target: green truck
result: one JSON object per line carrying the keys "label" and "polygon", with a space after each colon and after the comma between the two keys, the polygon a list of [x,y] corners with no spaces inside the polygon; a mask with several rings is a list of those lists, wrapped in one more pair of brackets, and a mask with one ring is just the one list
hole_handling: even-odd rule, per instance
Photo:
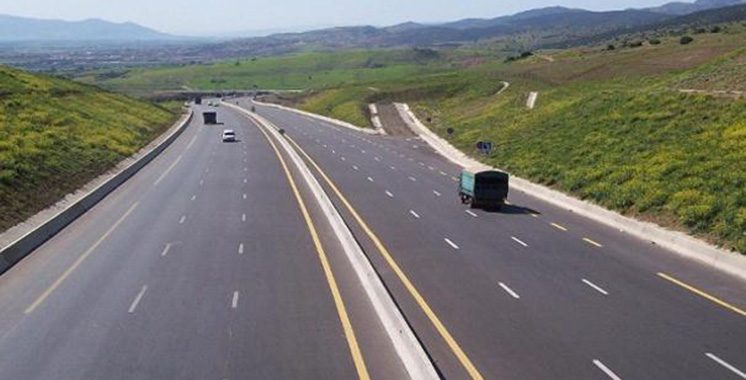
{"label": "green truck", "polygon": [[494,208],[499,209],[505,204],[509,191],[509,174],[499,171],[492,170],[486,171],[480,171],[468,169],[464,169],[461,174],[459,184],[459,193],[462,203],[466,204],[470,204],[472,208],[483,208],[487,209]]}

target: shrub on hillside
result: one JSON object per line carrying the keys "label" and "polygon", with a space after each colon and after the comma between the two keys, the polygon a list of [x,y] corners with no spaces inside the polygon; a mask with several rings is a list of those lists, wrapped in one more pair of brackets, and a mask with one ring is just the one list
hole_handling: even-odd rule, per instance
{"label": "shrub on hillside", "polygon": [[680,44],[685,45],[689,44],[695,40],[692,37],[688,36],[683,36],[680,40]]}
{"label": "shrub on hillside", "polygon": [[649,44],[652,45],[659,45],[661,44],[661,40],[657,39],[651,39],[650,41],[649,39]]}

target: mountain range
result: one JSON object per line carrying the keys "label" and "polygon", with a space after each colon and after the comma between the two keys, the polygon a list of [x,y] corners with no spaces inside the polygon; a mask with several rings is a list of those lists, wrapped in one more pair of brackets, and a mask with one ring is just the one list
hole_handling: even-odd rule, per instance
{"label": "mountain range", "polygon": [[47,41],[142,41],[171,40],[179,38],[130,22],[122,23],[115,23],[98,19],[91,19],[80,21],[72,21],[37,19],[4,15],[0,15],[0,42]]}
{"label": "mountain range", "polygon": [[[323,29],[306,32],[273,34],[269,36],[239,39],[240,43],[252,45],[258,40],[270,43],[315,45],[319,44],[330,47],[345,46],[358,41],[362,44],[382,47],[400,45],[410,45],[467,41],[504,35],[551,29],[571,28],[581,33],[596,32],[606,32],[612,29],[637,27],[643,25],[657,23],[676,17],[706,10],[742,4],[746,4],[746,0],[697,0],[693,3],[683,2],[673,2],[656,7],[603,12],[594,12],[557,6],[526,11],[512,15],[486,19],[472,18],[438,24],[425,24],[409,22],[387,27],[359,26]],[[168,41],[184,39],[130,22],[116,23],[98,19],[75,21],[49,20],[0,15],[0,42],[57,41],[129,41]]]}
{"label": "mountain range", "polygon": [[660,7],[599,12],[559,7],[536,9],[512,15],[488,19],[467,19],[434,25],[409,22],[387,27],[360,26],[332,28],[300,33],[277,34],[265,37],[238,39],[202,47],[217,56],[264,55],[291,52],[301,50],[328,50],[366,48],[418,47],[432,47],[456,45],[484,40],[515,37],[517,46],[513,48],[530,50],[540,48],[574,46],[588,41],[597,42],[599,37],[612,38],[627,33],[703,23],[708,24],[746,20],[746,0],[699,0],[693,3],[671,3]]}

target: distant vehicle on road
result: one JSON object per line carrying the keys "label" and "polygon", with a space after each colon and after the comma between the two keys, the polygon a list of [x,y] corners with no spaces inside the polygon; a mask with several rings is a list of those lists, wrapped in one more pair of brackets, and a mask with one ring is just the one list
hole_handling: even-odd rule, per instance
{"label": "distant vehicle on road", "polygon": [[237,142],[235,132],[232,130],[224,130],[222,134],[222,141],[225,142]]}
{"label": "distant vehicle on road", "polygon": [[217,124],[217,113],[213,111],[206,111],[208,112],[203,112],[203,114],[204,124],[208,125],[212,125]]}
{"label": "distant vehicle on road", "polygon": [[197,105],[201,105],[202,103],[202,99],[201,97],[197,97],[194,99],[194,103]]}
{"label": "distant vehicle on road", "polygon": [[491,208],[500,209],[505,204],[509,191],[509,174],[499,171],[480,171],[468,169],[464,169],[461,174],[459,184],[459,193],[462,203],[466,204],[470,204],[472,208],[483,208],[487,209]]}

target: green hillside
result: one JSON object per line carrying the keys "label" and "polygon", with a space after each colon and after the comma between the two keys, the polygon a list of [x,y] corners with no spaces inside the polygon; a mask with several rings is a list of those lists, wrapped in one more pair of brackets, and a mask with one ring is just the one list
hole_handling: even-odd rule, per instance
{"label": "green hillside", "polygon": [[136,152],[169,127],[178,116],[166,109],[119,95],[104,92],[92,87],[61,79],[36,75],[0,66],[0,231],[3,231],[39,211],[53,204],[65,195],[113,167],[120,161]]}
{"label": "green hillside", "polygon": [[[678,37],[663,38],[660,43],[607,50],[606,46],[548,52],[511,63],[492,60],[460,71],[425,75],[398,81],[383,81],[310,92],[297,100],[301,108],[367,126],[365,111],[367,103],[378,101],[405,101],[443,137],[448,127],[456,129],[451,141],[462,150],[477,155],[473,148],[476,141],[489,140],[497,145],[496,151],[484,161],[535,181],[593,201],[626,214],[684,230],[744,253],[746,247],[746,95],[733,95],[746,90],[746,49],[743,44],[746,33],[741,26],[733,26],[728,33],[695,35],[694,43],[681,45]],[[528,111],[526,101],[530,91],[540,92],[536,108]],[[509,90],[498,96],[502,80],[512,83]],[[697,89],[697,93],[682,93],[683,89]]]}

